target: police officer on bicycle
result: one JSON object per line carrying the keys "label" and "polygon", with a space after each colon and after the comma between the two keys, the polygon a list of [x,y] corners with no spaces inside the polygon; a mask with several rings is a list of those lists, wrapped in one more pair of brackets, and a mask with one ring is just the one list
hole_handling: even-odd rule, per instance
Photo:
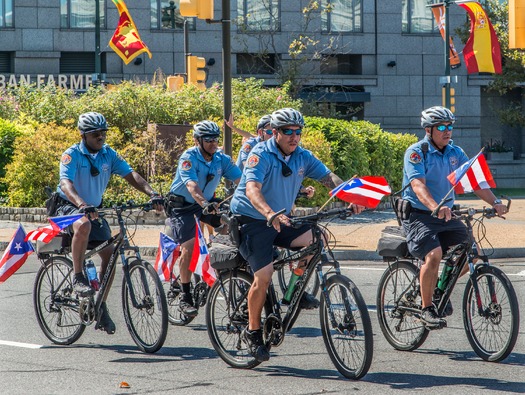
{"label": "police officer on bicycle", "polygon": [[[243,332],[243,337],[253,357],[259,361],[269,360],[269,352],[263,341],[260,318],[267,291],[273,272],[273,249],[274,245],[286,248],[309,246],[312,242],[311,228],[306,226],[296,229],[289,226],[289,215],[303,178],[308,177],[319,181],[328,187],[333,188],[343,182],[338,176],[333,173],[309,151],[299,146],[302,131],[305,123],[301,112],[291,108],[285,108],[273,112],[271,116],[272,138],[255,146],[248,157],[241,181],[235,192],[230,207],[241,223],[241,242],[239,250],[248,263],[254,274],[254,280],[248,295],[249,325]],[[317,308],[320,302],[309,294],[305,294],[301,300],[301,307],[306,309]],[[352,205],[356,213],[362,211],[363,207]],[[285,214],[275,216],[276,212],[286,208]],[[267,221],[273,218],[272,227],[267,227]]]}
{"label": "police officer on bicycle", "polygon": [[[407,237],[408,248],[412,255],[424,261],[420,273],[420,288],[422,300],[422,322],[430,329],[443,327],[447,322],[438,315],[432,300],[438,276],[439,266],[443,254],[449,247],[466,241],[468,237],[466,227],[461,220],[453,218],[451,211],[454,201],[453,195],[439,210],[436,218],[431,215],[451,188],[447,176],[466,162],[468,158],[464,151],[451,140],[455,116],[449,109],[439,106],[433,106],[421,112],[421,126],[425,129],[426,135],[422,140],[410,146],[405,153],[403,175],[403,199],[410,203],[406,207],[403,224]],[[489,188],[473,192],[479,197],[494,207],[498,215],[503,215],[508,210]],[[452,314],[452,307],[449,303],[445,311],[446,315]]]}
{"label": "police officer on bicycle", "polygon": [[[88,243],[99,244],[111,238],[111,231],[106,220],[98,217],[97,209],[102,203],[102,197],[112,174],[117,174],[138,190],[150,196],[157,210],[163,210],[163,200],[141,176],[132,169],[128,163],[109,146],[105,143],[108,126],[105,118],[102,114],[95,112],[87,112],[79,116],[78,127],[81,137],[81,141],[67,149],[62,155],[60,163],[60,178],[57,190],[59,196],[55,212],[49,215],[71,215],[84,212],[85,216],[68,227],[65,231],[72,235],[71,249],[74,269],[73,288],[80,297],[87,297],[96,293],[83,274],[82,268]],[[110,316],[105,301],[101,305],[102,315],[95,329],[101,329],[110,334],[115,333],[115,325]],[[99,252],[101,259],[101,267],[100,278],[104,276],[113,248],[105,248]]]}
{"label": "police officer on bicycle", "polygon": [[[221,132],[219,126],[214,122],[206,120],[193,125],[193,134],[195,146],[185,151],[180,158],[175,177],[170,188],[170,192],[167,197],[167,210],[169,217],[166,222],[172,228],[174,241],[180,244],[181,255],[179,260],[180,270],[181,291],[179,307],[182,313],[189,317],[197,316],[198,311],[195,307],[191,292],[191,274],[189,267],[195,240],[196,222],[195,218],[214,227],[221,226],[220,217],[214,214],[217,203],[213,202],[215,191],[222,177],[238,184],[241,176],[241,171],[233,162],[231,157],[218,150],[218,144]],[[204,207],[208,213],[203,214]]]}

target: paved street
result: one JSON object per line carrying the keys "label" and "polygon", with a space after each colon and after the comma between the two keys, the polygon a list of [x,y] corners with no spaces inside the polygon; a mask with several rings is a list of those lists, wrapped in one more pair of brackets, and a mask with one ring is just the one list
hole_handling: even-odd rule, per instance
{"label": "paved street", "polygon": [[[90,326],[76,344],[67,347],[55,346],[42,333],[37,323],[33,309],[32,290],[38,263],[33,255],[22,269],[5,283],[0,285],[0,361],[3,393],[16,394],[87,394],[96,393],[136,394],[168,392],[190,394],[214,394],[285,393],[289,394],[348,393],[357,391],[368,394],[381,394],[414,392],[423,393],[525,393],[523,374],[525,363],[525,339],[523,325],[513,354],[500,364],[482,362],[472,350],[465,336],[460,310],[464,279],[456,289],[453,300],[456,311],[449,319],[449,328],[439,331],[434,331],[419,350],[407,353],[396,351],[384,340],[376,318],[375,307],[376,287],[384,267],[382,262],[345,262],[344,273],[355,281],[369,306],[374,332],[374,359],[369,373],[360,381],[354,382],[342,378],[332,364],[326,352],[320,331],[317,310],[303,313],[281,347],[272,349],[272,359],[253,370],[238,370],[228,367],[217,355],[211,346],[204,323],[204,312],[188,327],[170,326],[165,346],[155,355],[140,354],[124,325],[120,297],[121,276],[119,271],[109,301],[112,315],[117,324],[117,333],[111,336],[98,332]],[[522,315],[525,304],[525,259],[499,260],[495,264],[507,272],[518,294]],[[122,381],[129,382],[131,389],[117,388]]]}

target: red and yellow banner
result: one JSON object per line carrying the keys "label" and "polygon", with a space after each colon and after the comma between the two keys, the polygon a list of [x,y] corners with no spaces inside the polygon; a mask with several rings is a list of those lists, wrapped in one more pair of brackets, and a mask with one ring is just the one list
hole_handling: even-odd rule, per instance
{"label": "red and yellow banner", "polygon": [[[431,8],[434,16],[443,39],[445,39],[445,8],[443,4],[432,5]],[[454,46],[453,40],[451,36],[449,36],[449,49],[450,68],[454,69],[461,66],[461,61],[459,56]]]}
{"label": "red and yellow banner", "polygon": [[471,21],[470,36],[463,50],[463,52],[468,74],[486,72],[500,74],[502,73],[502,68],[500,46],[499,42],[492,25],[486,13],[478,2],[472,1],[456,3],[467,11]]}
{"label": "red and yellow banner", "polygon": [[118,25],[112,37],[109,42],[109,46],[121,57],[125,64],[129,64],[133,59],[142,53],[146,52],[151,59],[152,55],[147,46],[141,40],[137,29],[123,0],[113,0],[119,12],[120,17]]}

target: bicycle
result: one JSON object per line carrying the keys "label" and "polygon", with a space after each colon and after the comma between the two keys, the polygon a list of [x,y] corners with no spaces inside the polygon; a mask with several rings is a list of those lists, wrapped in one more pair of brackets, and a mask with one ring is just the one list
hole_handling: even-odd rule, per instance
{"label": "bicycle", "polygon": [[[108,284],[114,273],[118,257],[120,254],[124,274],[122,284],[122,305],[126,324],[132,338],[140,350],[147,353],[154,353],[162,347],[166,337],[168,324],[166,299],[160,279],[151,264],[141,258],[138,247],[131,246],[127,234],[127,229],[122,213],[126,210],[140,208],[147,212],[152,209],[151,204],[134,205],[130,202],[129,204],[117,205],[107,210],[99,210],[99,215],[102,216],[115,212],[120,232],[101,244],[88,251],[85,256],[84,269],[86,261],[108,246],[115,246],[109,262],[106,272],[100,283],[100,288],[96,296],[81,298],[73,290],[73,264],[70,256],[71,248],[71,237],[66,234],[59,234],[49,244],[37,243],[37,255],[41,262],[35,281],[33,295],[36,317],[42,331],[54,344],[67,345],[72,344],[80,338],[86,327],[99,319],[101,315],[101,303],[109,292]],[[126,251],[131,251],[134,255],[126,256]]]}
{"label": "bicycle", "polygon": [[[292,265],[283,265],[277,272],[278,283],[282,294],[285,294],[288,289],[292,272],[293,270]],[[309,281],[305,290],[308,293],[314,296],[316,296],[319,290],[319,279],[315,276]],[[276,249],[277,259],[285,259],[292,255],[293,251],[277,247]]]}
{"label": "bicycle", "polygon": [[[444,266],[433,297],[439,317],[445,316],[447,303],[466,264],[469,269],[469,277],[464,292],[462,309],[464,326],[469,343],[479,357],[486,361],[498,362],[504,359],[511,353],[516,342],[519,330],[519,310],[517,298],[513,286],[503,271],[489,264],[488,256],[480,254],[476,248],[485,237],[483,219],[496,216],[494,208],[473,209],[474,208],[452,210],[453,214],[465,222],[468,232],[468,241],[452,247],[445,253],[442,262]],[[386,237],[379,243],[378,250],[388,265],[379,282],[377,297],[377,310],[380,327],[387,341],[397,350],[408,351],[415,350],[423,344],[430,333],[420,321],[422,311],[419,283],[419,273],[422,262],[409,255],[404,237],[398,235],[401,229],[397,229],[397,239]],[[476,240],[473,229],[475,222],[483,235]],[[450,271],[447,277],[443,270]],[[475,263],[475,259],[480,259],[481,263]],[[511,206],[509,198],[507,207]]]}
{"label": "bicycle", "polygon": [[[277,270],[293,261],[300,261],[309,256],[313,256],[304,269],[304,273],[297,281],[291,300],[284,314],[276,292],[272,282],[269,287],[262,315],[263,337],[268,348],[281,345],[287,332],[292,328],[301,311],[300,300],[311,277],[315,274],[319,279],[321,287],[320,322],[323,339],[329,355],[337,370],[344,376],[351,379],[359,379],[367,373],[371,364],[373,353],[372,327],[366,304],[354,283],[341,273],[338,262],[334,258],[325,236],[327,229],[318,223],[322,219],[337,217],[346,218],[352,211],[342,208],[290,219],[293,227],[308,224],[312,226],[313,241],[311,245],[273,262],[273,267]],[[210,290],[206,307],[206,322],[211,343],[221,358],[232,367],[251,369],[260,364],[250,353],[241,336],[242,330],[248,326],[248,312],[247,295],[253,280],[246,263],[234,246],[230,258],[221,260],[212,259],[211,264],[218,274],[217,280]],[[239,241],[237,224],[230,224],[232,238]],[[280,215],[283,210],[274,215]],[[267,223],[273,222],[273,217]]]}

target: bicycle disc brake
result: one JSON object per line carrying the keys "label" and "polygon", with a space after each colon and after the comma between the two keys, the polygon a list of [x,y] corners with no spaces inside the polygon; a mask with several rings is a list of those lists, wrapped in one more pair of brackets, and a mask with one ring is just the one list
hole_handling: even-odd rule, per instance
{"label": "bicycle disc brake", "polygon": [[95,318],[95,306],[93,298],[89,297],[90,298],[81,298],[79,305],[79,313],[81,322],[85,325],[89,325],[94,322]]}
{"label": "bicycle disc brake", "polygon": [[206,300],[208,291],[208,285],[204,282],[199,282],[195,287],[193,293],[194,291],[194,299],[197,306],[202,307],[206,304]]}
{"label": "bicycle disc brake", "polygon": [[274,314],[270,314],[266,319],[264,323],[263,330],[263,334],[266,341],[270,343],[274,346],[278,346],[283,343],[284,337],[283,327],[281,319]]}

